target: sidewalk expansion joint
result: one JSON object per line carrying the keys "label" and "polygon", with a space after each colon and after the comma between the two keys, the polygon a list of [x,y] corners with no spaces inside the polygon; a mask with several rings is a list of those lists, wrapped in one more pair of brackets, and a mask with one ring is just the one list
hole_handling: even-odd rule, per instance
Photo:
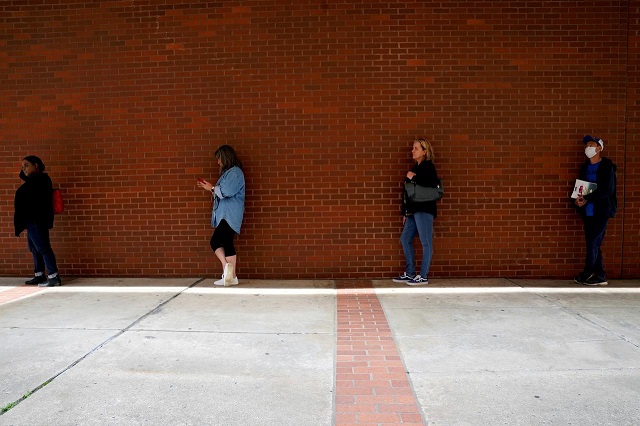
{"label": "sidewalk expansion joint", "polygon": [[[548,302],[552,305],[579,319],[599,328],[616,337],[612,340],[621,340],[637,348],[640,348],[640,344],[634,342],[630,340],[624,335],[617,333],[603,325],[587,317],[574,309],[547,295],[538,293],[538,292],[531,290],[529,292]],[[515,285],[524,289],[528,288],[515,283],[512,279],[506,279]],[[604,292],[605,289],[598,289]]]}
{"label": "sidewalk expansion joint", "polygon": [[60,376],[73,368],[94,353],[115,339],[128,331],[133,327],[151,315],[152,315],[160,310],[166,305],[178,297],[183,293],[206,279],[204,278],[200,278],[191,284],[164,301],[157,306],[138,318],[126,327],[120,330],[115,334],[104,341],[82,356],[66,367],[44,382],[32,390],[25,393],[22,397],[15,401],[6,405],[5,407],[0,407],[0,416],[4,414],[52,382]]}
{"label": "sidewalk expansion joint", "polygon": [[294,335],[313,336],[332,335],[335,333],[325,332],[267,332],[245,331],[230,331],[208,330],[182,330],[160,329],[139,328],[131,331],[140,332],[172,333],[196,333],[209,334],[248,335],[263,335],[267,336],[272,335]]}

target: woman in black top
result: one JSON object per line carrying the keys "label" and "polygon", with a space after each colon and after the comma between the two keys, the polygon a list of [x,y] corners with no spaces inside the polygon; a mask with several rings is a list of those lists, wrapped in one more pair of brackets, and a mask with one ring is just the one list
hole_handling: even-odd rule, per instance
{"label": "woman in black top", "polygon": [[[52,198],[53,187],[51,179],[45,172],[45,166],[41,159],[35,156],[27,156],[22,161],[22,169],[19,177],[25,182],[16,190],[14,205],[14,221],[15,235],[19,236],[26,228],[29,251],[33,254],[35,278],[25,281],[27,285],[52,286],[62,285],[58,270],[55,255],[51,247],[49,235],[49,230],[53,228],[54,216]],[[45,275],[45,266],[49,276]]]}
{"label": "woman in black top", "polygon": [[[395,282],[411,285],[421,285],[428,284],[428,274],[432,256],[433,222],[437,214],[436,201],[420,202],[410,202],[403,196],[402,212],[404,228],[400,239],[405,257],[405,272],[392,280]],[[434,156],[432,147],[429,141],[423,138],[418,138],[413,142],[412,158],[417,162],[406,175],[405,182],[413,182],[419,185],[434,188],[438,186],[439,180],[433,161]],[[419,274],[416,274],[413,240],[418,235],[422,246],[423,255]]]}

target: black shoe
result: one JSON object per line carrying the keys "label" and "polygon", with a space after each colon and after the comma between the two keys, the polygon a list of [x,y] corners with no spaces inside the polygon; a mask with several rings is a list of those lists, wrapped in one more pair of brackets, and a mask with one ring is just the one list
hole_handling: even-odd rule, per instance
{"label": "black shoe", "polygon": [[28,285],[36,285],[47,281],[47,276],[43,274],[44,275],[36,276],[29,280],[25,281],[25,284]]}
{"label": "black shoe", "polygon": [[49,287],[60,286],[61,284],[61,280],[59,275],[54,276],[56,277],[50,278],[45,282],[39,284],[39,287]]}
{"label": "black shoe", "polygon": [[606,286],[604,285],[609,285],[605,278],[594,274],[585,282],[583,284],[591,286],[601,285]]}
{"label": "black shoe", "polygon": [[580,272],[575,278],[574,276],[574,282],[578,284],[586,284],[586,283],[593,275],[594,274],[589,274],[584,272]]}

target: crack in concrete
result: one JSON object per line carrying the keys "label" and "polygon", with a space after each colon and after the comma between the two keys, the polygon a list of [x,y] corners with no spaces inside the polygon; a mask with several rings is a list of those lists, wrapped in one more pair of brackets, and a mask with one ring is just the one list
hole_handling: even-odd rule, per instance
{"label": "crack in concrete", "polygon": [[575,317],[587,322],[599,328],[616,337],[616,340],[621,340],[637,348],[640,348],[640,344],[634,342],[628,339],[627,337],[608,328],[604,325],[597,322],[587,317],[577,310],[563,304],[559,301],[547,295],[539,293],[526,287],[520,285],[509,279],[507,279],[515,285],[524,289],[528,289],[530,293],[535,295]]}
{"label": "crack in concrete", "polygon": [[138,318],[126,327],[120,330],[115,334],[111,336],[88,352],[47,380],[39,385],[31,391],[27,391],[22,397],[17,400],[6,405],[0,409],[0,416],[6,413],[31,396],[52,382],[57,378],[77,365],[91,355],[103,347],[128,331],[133,327],[151,315],[162,309],[166,305],[191,288],[205,280],[205,278],[200,278],[188,286],[159,304],[148,312]]}

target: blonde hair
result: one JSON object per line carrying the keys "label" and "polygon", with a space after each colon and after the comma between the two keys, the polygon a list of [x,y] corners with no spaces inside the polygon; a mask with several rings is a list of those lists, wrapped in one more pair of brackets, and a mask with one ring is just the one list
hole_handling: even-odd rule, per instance
{"label": "blonde hair", "polygon": [[425,138],[421,137],[414,139],[414,143],[419,143],[423,150],[427,151],[426,156],[426,160],[430,160],[433,161],[434,159],[434,153],[433,148],[429,141]]}

